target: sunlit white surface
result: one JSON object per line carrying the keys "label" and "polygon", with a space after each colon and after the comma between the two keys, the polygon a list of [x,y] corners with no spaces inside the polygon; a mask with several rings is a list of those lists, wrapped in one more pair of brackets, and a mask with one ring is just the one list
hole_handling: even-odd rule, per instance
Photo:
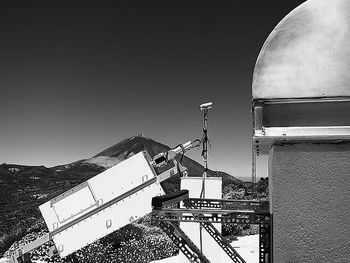
{"label": "sunlit white surface", "polygon": [[[86,184],[82,183],[82,188],[76,191],[67,193],[64,197],[55,199],[55,202],[48,202],[39,207],[50,231],[67,224],[73,220],[102,205],[147,181],[155,177],[155,173],[149,164],[143,152],[141,152],[88,180]],[[151,201],[154,196],[165,194],[159,183],[154,183],[149,186],[92,215],[63,231],[53,235],[53,239],[61,257],[64,257],[75,251],[120,228],[129,223],[135,218],[143,216],[152,211]],[[87,209],[94,201],[97,204],[91,208]],[[54,208],[59,204],[59,209]]]}

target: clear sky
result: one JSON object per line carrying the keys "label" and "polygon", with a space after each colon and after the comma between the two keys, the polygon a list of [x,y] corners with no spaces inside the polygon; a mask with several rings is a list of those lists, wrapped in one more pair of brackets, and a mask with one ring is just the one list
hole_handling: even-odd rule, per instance
{"label": "clear sky", "polygon": [[[198,109],[201,103],[213,101],[214,107],[209,113],[209,129],[211,144],[209,168],[224,171],[236,176],[251,176],[251,82],[255,61],[266,38],[280,20],[303,1],[283,1],[279,0],[253,1],[143,0],[107,1],[0,1],[0,120],[0,163],[9,163],[52,166],[90,157],[125,138],[142,133],[157,141],[172,146],[190,139],[200,138],[202,131],[202,112]],[[187,155],[201,162],[200,150]]]}

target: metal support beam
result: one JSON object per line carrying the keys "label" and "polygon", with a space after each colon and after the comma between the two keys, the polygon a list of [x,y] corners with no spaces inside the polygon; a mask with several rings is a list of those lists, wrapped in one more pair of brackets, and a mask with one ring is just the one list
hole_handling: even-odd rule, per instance
{"label": "metal support beam", "polygon": [[208,199],[194,198],[190,198],[189,201],[194,207],[199,208],[216,208],[230,210],[252,210],[256,212],[264,212],[268,213],[269,210],[268,201],[257,201],[245,200],[223,199]]}
{"label": "metal support beam", "polygon": [[[200,224],[211,236],[232,260],[235,263],[246,263],[246,262],[239,254],[222,236],[220,232],[216,229],[212,223],[206,222],[201,222]],[[196,208],[195,205],[188,200],[184,200],[184,205],[188,208]],[[197,218],[199,217],[197,216],[193,215]]]}
{"label": "metal support beam", "polygon": [[227,213],[227,210],[216,210],[211,212],[207,210],[204,211],[200,209],[175,209],[157,210],[152,210],[158,214],[154,216],[159,220],[165,221],[188,222],[203,222],[222,223],[245,224],[254,224],[259,225],[261,221],[265,214],[258,214],[254,212],[242,211]]}
{"label": "metal support beam", "polygon": [[181,251],[187,258],[191,263],[210,263],[210,261],[203,255],[199,249],[190,239],[175,223],[155,220],[156,224],[165,232],[174,243]]}
{"label": "metal support beam", "polygon": [[266,215],[259,225],[259,263],[272,263],[273,258],[272,257],[272,215]]}
{"label": "metal support beam", "polygon": [[212,223],[202,223],[204,222],[200,223],[202,226],[212,237],[220,246],[225,252],[232,260],[235,263],[247,263],[232,246],[224,239],[219,231],[214,227]]}
{"label": "metal support beam", "polygon": [[21,247],[16,250],[12,254],[10,258],[10,263],[31,263],[29,252],[39,247],[47,242],[51,240],[51,235],[48,233],[41,237]]}
{"label": "metal support beam", "polygon": [[168,198],[163,197],[164,201],[158,204],[153,210],[153,219],[160,224],[160,222],[175,224],[175,222],[198,222],[214,239],[230,257],[236,263],[244,263],[244,260],[231,245],[224,240],[219,231],[218,232],[212,223],[247,224],[252,224],[259,225],[259,263],[272,263],[272,216],[269,211],[269,201],[263,201],[235,200],[193,198],[186,199],[184,194],[181,198],[187,209],[174,208],[170,208],[169,203],[174,207],[174,203],[178,202],[179,198],[174,196],[173,200]]}
{"label": "metal support beam", "polygon": [[157,196],[152,198],[152,207],[156,209],[160,209],[173,207],[176,206],[177,208],[180,202],[180,201],[187,200],[189,196],[189,191],[187,190],[181,190],[176,192],[161,196]]}

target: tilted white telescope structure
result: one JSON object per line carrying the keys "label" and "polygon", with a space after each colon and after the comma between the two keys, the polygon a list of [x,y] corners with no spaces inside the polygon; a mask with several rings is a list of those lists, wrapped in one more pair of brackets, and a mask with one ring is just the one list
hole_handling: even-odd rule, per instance
{"label": "tilted white telescope structure", "polygon": [[[48,234],[14,252],[10,258],[10,262],[30,262],[29,252],[50,240],[53,241],[60,256],[64,257],[130,223],[131,218],[141,217],[152,212],[151,202],[153,197],[166,194],[159,183],[179,173],[184,175],[188,171],[175,160],[177,154],[185,152],[199,145],[197,141],[190,141],[175,148],[160,154],[151,159],[147,152],[141,152],[112,167],[77,186],[41,205],[40,210],[49,230]],[[165,171],[158,173],[155,169],[168,165]]]}

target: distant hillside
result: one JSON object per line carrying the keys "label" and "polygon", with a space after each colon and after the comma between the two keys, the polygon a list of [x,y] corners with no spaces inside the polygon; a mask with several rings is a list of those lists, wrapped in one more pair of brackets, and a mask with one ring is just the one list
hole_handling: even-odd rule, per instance
{"label": "distant hillside", "polygon": [[[162,152],[168,151],[170,147],[143,136],[136,136],[124,140],[110,147],[96,155],[92,158],[84,161],[85,162],[90,162],[99,165],[105,160],[111,163],[111,158],[114,158],[114,162],[117,163],[141,151],[147,151],[152,158],[156,155]],[[184,156],[181,164],[187,168],[189,172],[189,176],[202,176],[204,169],[202,165],[191,159],[185,156]],[[214,176],[222,177],[223,181],[223,187],[229,184],[238,184],[242,182],[234,177],[224,172],[218,171],[218,172],[210,170],[209,169],[208,174],[209,177],[216,177]],[[180,188],[180,176],[176,176],[169,179],[162,184],[166,191],[172,191]],[[176,160],[180,161],[181,157],[179,155]]]}
{"label": "distant hillside", "polygon": [[159,153],[166,151],[170,149],[170,147],[155,141],[147,137],[141,136],[135,136],[126,139],[108,148],[94,156],[95,158],[100,156],[104,156],[115,157],[122,160],[127,158],[141,151],[147,151],[150,156],[153,157]]}
{"label": "distant hillside", "polygon": [[[0,164],[0,184],[1,188],[0,195],[0,235],[6,233],[11,233],[14,228],[31,225],[35,221],[41,217],[38,206],[55,196],[83,182],[110,167],[141,151],[147,151],[152,157],[161,152],[167,151],[170,147],[143,136],[136,136],[124,140],[112,146],[90,158],[81,160],[68,164],[55,166],[50,168],[42,166],[26,166],[14,164]],[[203,172],[203,166],[191,159],[185,156],[182,163],[189,171],[189,176],[201,176]],[[241,181],[226,173],[222,172],[216,172],[209,170],[208,176],[218,176],[223,178],[223,187],[229,184],[240,184]],[[176,176],[163,183],[163,187],[169,192],[179,188],[180,183],[179,176]],[[6,248],[0,248],[0,255]]]}

